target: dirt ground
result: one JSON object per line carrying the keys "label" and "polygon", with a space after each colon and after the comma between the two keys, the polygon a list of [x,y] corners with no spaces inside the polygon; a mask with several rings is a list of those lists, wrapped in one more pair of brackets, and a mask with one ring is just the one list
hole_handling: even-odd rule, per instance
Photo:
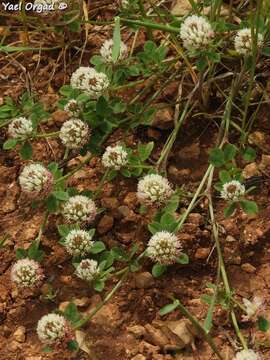
{"label": "dirt ground", "polygon": [[[9,235],[6,245],[0,251],[0,360],[92,359],[97,360],[189,360],[193,359],[208,360],[215,359],[211,349],[202,339],[193,336],[186,328],[183,316],[177,310],[162,318],[157,312],[168,303],[172,294],[181,300],[196,317],[203,321],[209,308],[201,299],[202,294],[210,293],[206,283],[215,283],[217,259],[213,244],[206,203],[202,201],[191,213],[180,235],[185,251],[190,256],[190,265],[176,265],[159,279],[153,279],[150,273],[152,264],[146,259],[140,272],[131,275],[110,302],[104,306],[84,329],[90,354],[83,351],[75,354],[65,352],[41,353],[41,345],[36,334],[36,325],[41,316],[57,308],[64,308],[65,302],[73,300],[82,312],[86,312],[102,299],[85,283],[74,276],[70,258],[58,242],[57,224],[61,224],[61,216],[51,215],[42,238],[42,248],[45,252],[44,270],[46,275],[46,284],[50,283],[55,296],[48,300],[48,284],[35,291],[20,291],[12,285],[10,279],[10,269],[15,260],[15,248],[27,248],[38,233],[44,210],[31,208],[30,204],[20,191],[17,178],[24,163],[15,151],[0,150],[0,233]],[[270,280],[270,222],[269,177],[266,169],[260,186],[249,198],[256,200],[261,211],[255,216],[247,216],[239,211],[233,218],[224,220],[223,211],[226,204],[216,197],[215,201],[226,267],[231,285],[238,300],[259,295],[265,300],[265,312],[270,314],[269,288]],[[56,131],[65,119],[65,114],[56,108],[57,92],[78,64],[71,55],[66,72],[61,70],[62,61],[57,64],[57,52],[45,53],[37,65],[37,54],[29,53],[15,58],[11,55],[0,56],[1,76],[0,100],[11,95],[15,100],[29,87],[38,94],[40,100],[52,114],[49,123],[44,126],[44,131]],[[136,242],[142,250],[149,238],[147,227],[150,216],[140,215],[136,195],[137,180],[118,177],[105,186],[98,204],[107,210],[96,219],[97,236],[110,248],[120,243],[127,248]],[[190,118],[181,130],[168,162],[168,179],[176,186],[183,186],[185,195],[195,190],[208,165],[208,152],[215,142],[218,130],[205,119]],[[106,143],[111,144],[123,139],[131,147],[139,141],[155,141],[153,159],[158,158],[161,149],[170,131],[172,119],[170,104],[168,113],[162,115],[162,124],[146,128],[141,127],[127,134],[121,130],[117,130]],[[231,360],[239,345],[227,314],[221,307],[217,307],[214,316],[213,337],[225,359]],[[101,160],[97,157],[70,179],[69,184],[83,190],[95,190],[102,175]],[[256,324],[242,322],[240,311],[238,317],[242,332],[252,345],[262,353],[265,359],[270,359],[270,331],[263,333],[259,331]],[[46,163],[63,159],[63,149],[57,140],[39,140],[33,144],[35,161]],[[270,136],[269,115],[269,105],[264,105],[260,110],[254,131],[258,131],[266,137]],[[162,331],[169,321],[177,321],[183,327],[178,339],[168,340]],[[104,37],[104,33],[98,33],[89,38],[84,61],[95,53]],[[174,96],[178,83],[169,86],[159,98],[158,102],[169,103]],[[188,203],[188,197],[182,196],[179,214],[183,211]],[[188,338],[187,343],[180,351],[175,351],[176,344]],[[262,154],[269,155],[269,144],[266,150],[259,152],[256,162],[260,163]],[[2,144],[6,139],[6,130],[1,128],[0,139]],[[70,160],[64,171],[72,169],[77,160]],[[115,285],[110,282],[104,291],[108,291]],[[144,38],[143,32],[140,36],[142,42]],[[22,65],[26,71],[20,71]]]}

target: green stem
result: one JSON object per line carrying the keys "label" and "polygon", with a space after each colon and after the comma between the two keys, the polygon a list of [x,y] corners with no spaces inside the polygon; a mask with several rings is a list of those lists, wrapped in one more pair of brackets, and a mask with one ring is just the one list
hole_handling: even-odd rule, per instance
{"label": "green stem", "polygon": [[96,191],[95,191],[93,196],[92,198],[93,200],[97,198],[99,196],[103,186],[107,178],[110,171],[110,169],[106,169],[106,170],[102,177],[98,187]]}
{"label": "green stem", "polygon": [[178,307],[183,315],[188,318],[194,327],[198,332],[202,334],[202,335],[208,343],[212,349],[216,354],[220,360],[224,360],[223,356],[220,353],[215,343],[212,338],[209,334],[199,322],[185,307],[186,306],[182,305],[180,301],[178,300],[179,302]]}
{"label": "green stem", "polygon": [[61,177],[55,181],[55,184],[59,184],[58,183],[63,181],[67,179],[71,176],[73,175],[83,167],[86,163],[90,161],[90,159],[94,156],[91,154],[89,154],[77,167],[68,173]]}
{"label": "green stem", "polygon": [[35,241],[39,246],[41,239],[42,235],[45,229],[45,227],[47,223],[49,216],[49,212],[47,211],[46,210],[44,218],[39,231],[37,238],[36,237]]}
{"label": "green stem", "polygon": [[34,137],[35,138],[42,138],[53,137],[58,136],[60,132],[58,130],[57,132],[45,133],[36,134]]}
{"label": "green stem", "polygon": [[143,21],[139,20],[135,20],[120,18],[121,22],[128,25],[136,25],[152,29],[160,30],[172,33],[176,33],[179,34],[179,28],[174,27],[166,25],[159,24],[157,23],[153,23],[146,20]]}
{"label": "green stem", "polygon": [[74,329],[78,329],[80,328],[89,322],[96,314],[111,298],[117,291],[120,288],[127,277],[129,273],[129,269],[126,269],[126,270],[122,275],[120,279],[114,287],[107,295],[104,299],[104,300],[99,303],[88,315],[79,321],[74,325]]}

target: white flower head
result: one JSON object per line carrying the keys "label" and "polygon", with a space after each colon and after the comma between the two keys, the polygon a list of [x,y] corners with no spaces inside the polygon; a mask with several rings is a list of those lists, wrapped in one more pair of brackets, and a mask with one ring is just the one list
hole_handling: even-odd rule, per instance
{"label": "white flower head", "polygon": [[72,99],[67,102],[68,103],[64,106],[64,110],[71,116],[75,117],[79,116],[81,109],[79,103],[74,99]]}
{"label": "white flower head", "polygon": [[243,350],[237,353],[233,359],[234,360],[262,360],[261,356],[252,350],[250,349],[246,349],[248,350]]}
{"label": "white flower head", "polygon": [[57,342],[61,342],[67,337],[69,337],[69,333],[71,332],[70,326],[66,319],[61,315],[52,313],[42,317],[38,322],[37,327],[37,333],[40,340],[42,342],[46,344],[52,344]]}
{"label": "white flower head", "polygon": [[168,180],[160,175],[156,174],[151,174],[145,176],[138,182],[137,193],[138,200],[143,204],[148,205],[155,205],[159,206],[167,202],[173,193],[172,188]]}
{"label": "white flower head", "polygon": [[[239,30],[236,35],[234,41],[235,50],[240,54],[243,55],[247,55],[251,54],[252,50],[252,36],[251,29],[249,28],[244,28],[240,30]],[[260,33],[258,33],[257,43],[257,47],[259,47],[259,48],[263,46],[263,35]]]}
{"label": "white flower head", "polygon": [[228,201],[235,201],[239,200],[239,198],[245,194],[245,186],[238,181],[237,180],[233,180],[224,184],[223,185],[221,193],[221,198],[222,198]]}
{"label": "white flower head", "polygon": [[[106,63],[112,63],[114,62],[112,57],[113,47],[113,39],[109,39],[104,42],[100,50],[100,54]],[[120,44],[120,50],[119,55],[117,61],[120,61],[126,58],[128,54],[128,49],[124,42],[121,41]]]}
{"label": "white flower head", "polygon": [[31,136],[32,135],[34,130],[33,125],[31,120],[24,117],[19,117],[12,120],[8,127],[8,133],[11,138],[25,139]]}
{"label": "white flower head", "polygon": [[73,88],[78,89],[89,94],[89,98],[96,99],[100,97],[100,96],[104,94],[109,86],[109,80],[106,74],[101,72],[97,72],[94,68],[88,67],[80,67],[72,74],[71,78],[70,83]]}
{"label": "white flower head", "polygon": [[262,298],[258,297],[255,296],[252,301],[249,300],[245,298],[243,298],[243,303],[246,311],[246,315],[244,317],[243,315],[243,320],[247,321],[250,320],[256,320],[258,313],[262,310],[264,301],[263,300]]}
{"label": "white flower head", "polygon": [[50,193],[52,189],[53,185],[53,176],[51,172],[46,169],[43,165],[37,163],[33,163],[35,164],[26,165],[23,169],[19,177],[19,183],[23,192],[29,197],[33,199],[38,198],[43,198],[47,197]]}
{"label": "white flower head", "polygon": [[191,15],[186,18],[181,26],[180,32],[180,36],[183,42],[183,46],[189,51],[202,50],[208,47],[214,35],[214,32],[212,27],[208,20],[201,16]]}
{"label": "white flower head", "polygon": [[97,261],[90,259],[85,259],[81,261],[77,267],[75,273],[77,276],[83,280],[90,282],[94,280],[99,274],[100,271],[99,268]]}
{"label": "white flower head", "polygon": [[74,229],[69,232],[64,241],[64,245],[68,253],[75,256],[79,255],[83,256],[89,253],[94,243],[92,240],[93,236],[89,234],[89,232],[82,230],[81,230]]}
{"label": "white flower head", "polygon": [[16,262],[12,267],[11,272],[11,281],[15,283],[17,286],[22,287],[33,287],[39,285],[44,277],[43,271],[39,263],[31,259],[25,258],[26,259],[21,259]]}
{"label": "white flower head", "polygon": [[90,199],[86,196],[80,195],[76,195],[69,198],[69,199],[63,206],[62,214],[67,221],[71,223],[89,223],[93,221],[95,219],[97,212],[96,206],[93,200]]}
{"label": "white flower head", "polygon": [[152,236],[148,243],[147,250],[147,255],[153,260],[151,261],[157,262],[161,264],[167,265],[175,263],[180,255],[182,250],[182,245],[180,241],[176,235],[167,231],[160,231]]}
{"label": "white flower head", "polygon": [[63,144],[65,146],[70,149],[78,149],[84,146],[87,142],[89,137],[90,131],[88,125],[79,119],[73,118],[72,119],[65,121],[60,130],[60,132],[59,137]]}
{"label": "white flower head", "polygon": [[123,9],[127,9],[130,5],[129,0],[120,0],[121,6]]}
{"label": "white flower head", "polygon": [[110,168],[115,170],[119,170],[119,169],[127,164],[128,160],[128,154],[126,150],[121,146],[119,145],[115,145],[117,146],[108,146],[102,157],[102,165],[106,168]]}

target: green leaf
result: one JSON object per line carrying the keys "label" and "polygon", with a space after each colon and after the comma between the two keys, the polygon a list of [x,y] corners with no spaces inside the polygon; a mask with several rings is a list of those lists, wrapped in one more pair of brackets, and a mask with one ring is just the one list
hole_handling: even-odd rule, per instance
{"label": "green leaf", "polygon": [[95,280],[93,284],[94,288],[97,292],[102,292],[105,286],[105,281],[103,280],[98,280],[100,279],[96,280]]}
{"label": "green leaf", "polygon": [[21,148],[20,150],[20,154],[22,158],[22,159],[27,160],[31,159],[32,157],[32,148],[31,143],[27,142],[25,142]]}
{"label": "green leaf", "polygon": [[163,211],[168,213],[172,213],[176,211],[179,205],[180,198],[178,193],[176,193],[172,195],[167,203],[166,207],[163,210]]}
{"label": "green leaf", "polygon": [[67,192],[63,191],[53,191],[52,195],[57,199],[63,201],[67,201],[69,198],[69,194]]}
{"label": "green leaf", "polygon": [[161,231],[162,229],[162,227],[159,222],[152,222],[152,223],[148,225],[148,229],[153,235],[157,232]]}
{"label": "green leaf", "polygon": [[154,142],[150,142],[146,144],[139,144],[138,147],[138,151],[139,157],[141,161],[144,161],[148,159],[154,147]]}
{"label": "green leaf", "polygon": [[266,56],[270,56],[270,47],[264,47],[262,50],[262,54]]}
{"label": "green leaf", "polygon": [[69,341],[67,345],[69,350],[73,351],[77,351],[79,350],[79,346],[76,340],[71,340],[73,341]]}
{"label": "green leaf", "polygon": [[34,241],[28,249],[27,252],[29,258],[39,262],[41,262],[44,256],[44,252],[43,251],[39,249],[39,243],[35,241]]}
{"label": "green leaf", "polygon": [[248,214],[255,214],[259,212],[258,207],[256,203],[256,202],[248,200],[242,200],[241,202],[240,200],[240,205],[244,212]]}
{"label": "green leaf", "polygon": [[58,209],[58,201],[54,196],[50,195],[45,201],[46,206],[48,211],[51,213],[53,213],[57,211]]}
{"label": "green leaf", "polygon": [[155,264],[152,268],[152,275],[155,277],[159,277],[166,272],[167,267],[165,265],[159,264]]}
{"label": "green leaf", "polygon": [[178,299],[175,299],[173,303],[165,305],[164,307],[159,310],[159,314],[162,316],[166,315],[166,314],[170,313],[176,309],[179,305],[180,303]]}
{"label": "green leaf", "polygon": [[100,117],[105,117],[110,114],[111,111],[108,103],[105,97],[101,96],[98,100],[96,104],[96,111],[97,115],[102,116]]}
{"label": "green leaf", "polygon": [[228,162],[233,160],[236,155],[237,151],[237,149],[235,145],[231,144],[226,144],[224,148],[224,158],[225,162]]}
{"label": "green leaf", "polygon": [[174,231],[178,225],[178,223],[173,215],[169,213],[166,213],[162,215],[160,222],[162,228],[170,232],[174,232]]}
{"label": "green leaf", "polygon": [[70,231],[70,227],[64,224],[59,225],[57,226],[58,232],[62,237],[66,237],[69,233]]}
{"label": "green leaf", "polygon": [[63,313],[65,318],[69,320],[72,324],[74,324],[78,321],[79,321],[81,317],[80,316],[79,311],[78,313],[77,307],[74,303],[70,302],[65,309]]}
{"label": "green leaf", "polygon": [[210,150],[210,155],[209,159],[211,164],[216,167],[222,167],[220,166],[224,165],[225,161],[224,155],[222,150],[218,148],[217,148]]}
{"label": "green leaf", "polygon": [[9,150],[14,148],[17,144],[18,140],[16,139],[8,139],[8,140],[4,142],[3,147],[4,150]]}
{"label": "green leaf", "polygon": [[196,66],[199,71],[203,71],[206,68],[207,64],[207,58],[205,56],[201,56],[197,59],[196,64]]}
{"label": "green leaf", "polygon": [[265,332],[269,330],[270,328],[270,323],[267,319],[262,316],[259,316],[258,319],[258,324],[259,330]]}
{"label": "green leaf", "polygon": [[100,253],[106,249],[106,248],[103,242],[101,241],[96,241],[91,248],[91,253],[96,254]]}
{"label": "green leaf", "polygon": [[183,253],[179,256],[179,257],[176,262],[179,264],[183,264],[184,265],[189,264],[189,258],[187,254]]}
{"label": "green leaf", "polygon": [[223,184],[228,182],[231,181],[231,177],[228,171],[225,170],[221,170],[219,173],[219,178]]}
{"label": "green leaf", "polygon": [[120,28],[120,19],[117,15],[115,18],[115,26],[113,36],[113,41],[112,58],[113,62],[116,62],[119,56],[120,52],[121,39]]}
{"label": "green leaf", "polygon": [[16,250],[16,259],[22,259],[27,258],[27,251],[25,249],[19,248],[17,249]]}
{"label": "green leaf", "polygon": [[41,351],[44,353],[49,353],[53,351],[53,349],[49,346],[47,345],[43,347]]}
{"label": "green leaf", "polygon": [[253,148],[249,147],[245,148],[245,149],[243,153],[243,159],[246,161],[254,161],[256,157],[256,152]]}
{"label": "green leaf", "polygon": [[201,296],[201,300],[205,303],[209,305],[211,304],[212,300],[212,296],[205,294]]}
{"label": "green leaf", "polygon": [[230,204],[229,203],[229,207],[228,205],[224,210],[224,214],[225,218],[227,218],[233,214],[237,206],[238,205],[234,202]]}

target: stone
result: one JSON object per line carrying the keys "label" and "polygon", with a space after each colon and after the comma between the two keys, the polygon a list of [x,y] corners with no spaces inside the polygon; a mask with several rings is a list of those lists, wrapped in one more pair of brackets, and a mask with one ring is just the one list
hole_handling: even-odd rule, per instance
{"label": "stone", "polygon": [[24,343],[26,339],[26,328],[23,326],[19,326],[15,331],[13,334],[13,336],[14,340],[15,340],[20,343]]}
{"label": "stone", "polygon": [[114,220],[112,216],[108,215],[104,215],[99,222],[97,227],[98,231],[100,234],[104,234],[108,232],[108,231],[112,229],[114,222]]}
{"label": "stone", "polygon": [[144,289],[151,288],[154,284],[155,283],[152,274],[148,272],[142,272],[135,275],[135,283],[136,287],[140,289]]}
{"label": "stone", "polygon": [[64,111],[59,109],[57,110],[56,111],[52,113],[52,118],[57,125],[62,125],[65,121],[69,119],[69,115]]}
{"label": "stone", "polygon": [[200,259],[198,260],[206,259],[210,253],[211,249],[209,248],[198,248],[196,251],[195,255],[195,259]]}
{"label": "stone", "polygon": [[[113,330],[117,328],[121,323],[121,314],[119,310],[117,305],[112,303],[108,303],[103,306],[96,314],[91,321],[96,325],[98,325],[104,328],[104,329]],[[89,310],[89,311],[93,310],[93,306],[91,306]]]}
{"label": "stone", "polygon": [[116,209],[118,208],[119,204],[119,202],[117,198],[111,197],[105,197],[101,199],[102,208],[103,207],[104,207],[111,210]]}
{"label": "stone", "polygon": [[203,224],[203,216],[201,214],[197,213],[190,213],[187,219],[187,222],[190,223],[194,224],[198,226]]}
{"label": "stone", "polygon": [[246,272],[249,273],[255,273],[256,269],[256,267],[255,267],[249,263],[245,263],[241,265],[241,269]]}

